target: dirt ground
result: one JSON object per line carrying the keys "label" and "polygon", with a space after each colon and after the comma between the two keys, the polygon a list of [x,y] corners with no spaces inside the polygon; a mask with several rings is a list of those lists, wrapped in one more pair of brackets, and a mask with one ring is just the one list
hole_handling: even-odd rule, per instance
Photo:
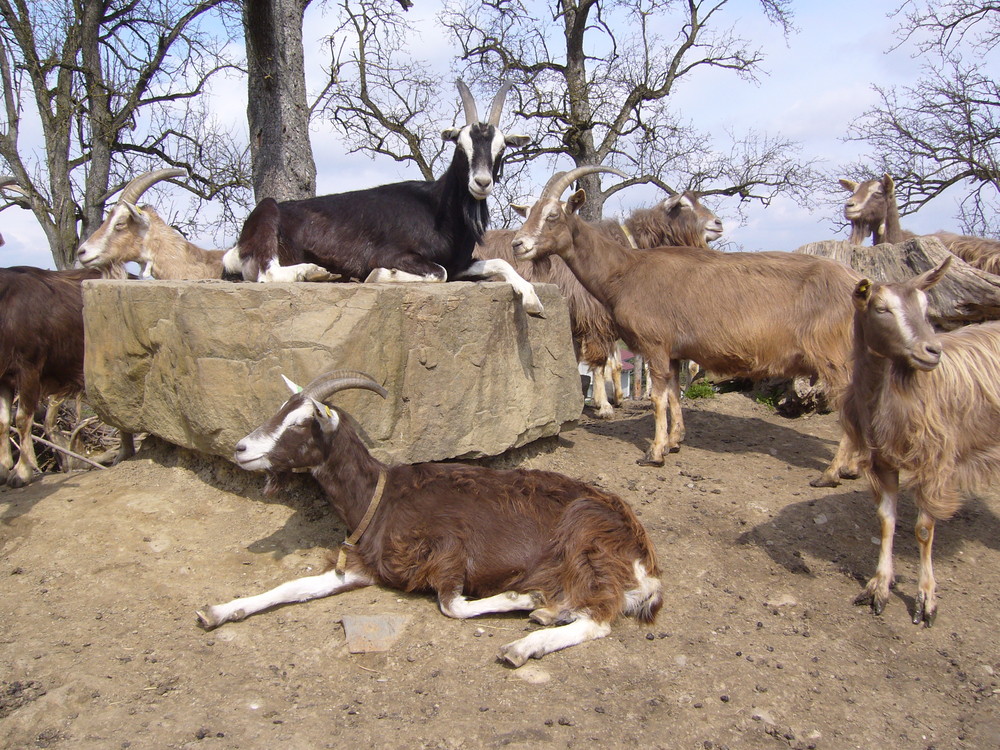
{"label": "dirt ground", "polygon": [[[623,495],[635,507],[654,540],[664,573],[666,604],[652,628],[621,618],[610,636],[510,669],[495,661],[497,647],[538,626],[512,614],[457,622],[439,614],[432,598],[371,588],[268,612],[206,633],[196,626],[195,608],[261,590],[318,569],[344,530],[306,483],[279,497],[262,496],[263,478],[149,441],[138,457],[110,470],[46,477],[25,489],[0,491],[0,744],[5,748],[463,748],[502,747],[783,748],[1000,748],[1000,602],[1000,492],[971,500],[955,519],[939,527],[935,548],[941,609],[931,630],[910,624],[917,565],[912,506],[905,502],[897,542],[898,584],[882,618],[851,603],[875,568],[877,523],[866,485],[859,479],[830,490],[808,486],[834,449],[838,432],[832,414],[786,420],[742,394],[732,393],[687,404],[687,443],[658,470],[635,465],[653,430],[648,404],[630,402],[612,422],[591,419],[499,463],[562,471]],[[352,614],[408,615],[401,638],[385,653],[349,654],[340,618]]]}

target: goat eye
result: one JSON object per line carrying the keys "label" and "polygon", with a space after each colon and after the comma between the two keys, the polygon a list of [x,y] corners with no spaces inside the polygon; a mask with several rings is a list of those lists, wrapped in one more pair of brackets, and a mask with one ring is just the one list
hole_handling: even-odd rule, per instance
{"label": "goat eye", "polygon": [[126,222],[119,222],[114,225],[114,229],[117,231],[123,231],[126,227]]}

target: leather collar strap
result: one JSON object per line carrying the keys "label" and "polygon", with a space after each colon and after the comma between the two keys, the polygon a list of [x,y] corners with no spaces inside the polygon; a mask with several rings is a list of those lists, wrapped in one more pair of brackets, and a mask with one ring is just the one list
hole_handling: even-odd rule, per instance
{"label": "leather collar strap", "polygon": [[380,469],[376,486],[365,514],[360,522],[351,535],[342,543],[339,551],[335,569],[338,574],[343,575],[346,568],[346,559],[348,549],[354,548],[370,523],[381,500],[386,482],[387,475],[385,469]]}
{"label": "leather collar strap", "polygon": [[623,224],[619,224],[622,231],[626,237],[632,249],[638,249],[637,245],[630,230]]}

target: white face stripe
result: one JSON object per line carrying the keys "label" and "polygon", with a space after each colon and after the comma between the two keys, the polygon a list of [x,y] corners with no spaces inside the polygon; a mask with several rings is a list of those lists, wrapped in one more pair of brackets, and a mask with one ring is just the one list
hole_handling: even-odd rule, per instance
{"label": "white face stripe", "polygon": [[905,313],[905,309],[903,301],[895,291],[885,287],[882,291],[882,297],[887,307],[892,314],[901,333],[904,341],[908,344],[916,339],[915,333]]}

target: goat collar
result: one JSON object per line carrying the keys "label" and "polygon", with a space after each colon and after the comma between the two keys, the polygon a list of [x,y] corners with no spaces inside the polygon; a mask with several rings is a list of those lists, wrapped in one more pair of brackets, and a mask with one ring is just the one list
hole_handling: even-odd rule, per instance
{"label": "goat collar", "polygon": [[341,576],[345,574],[347,553],[349,549],[353,549],[369,525],[381,501],[387,476],[385,469],[380,469],[375,489],[364,516],[353,532],[341,545],[335,567],[336,572]]}
{"label": "goat collar", "polygon": [[629,244],[632,249],[638,249],[637,245],[632,234],[626,225],[622,223],[619,223],[620,228],[627,239]]}

